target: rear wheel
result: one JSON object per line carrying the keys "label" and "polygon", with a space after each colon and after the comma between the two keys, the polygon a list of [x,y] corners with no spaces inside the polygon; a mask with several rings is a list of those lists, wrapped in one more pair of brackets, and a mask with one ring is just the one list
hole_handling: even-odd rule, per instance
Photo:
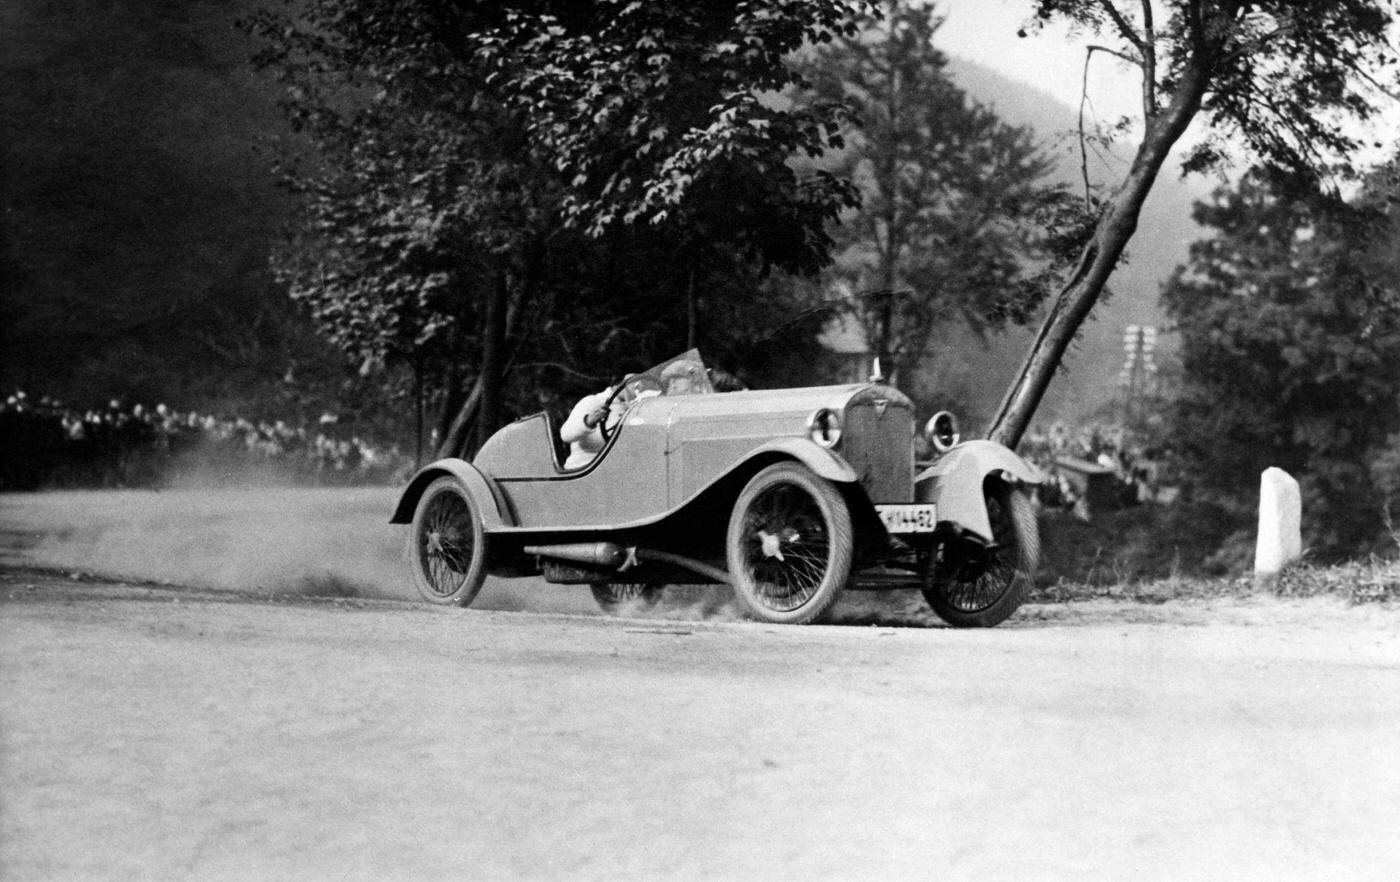
{"label": "rear wheel", "polygon": [[729,525],[726,544],[727,562],[736,594],[754,617],[767,622],[800,624],[816,621],[829,611],[850,575],[853,540],[849,510],[835,486],[798,463],[784,462],[765,468],[752,478],[737,499]]}
{"label": "rear wheel", "polygon": [[648,610],[654,607],[661,597],[662,587],[643,583],[613,582],[595,582],[590,585],[595,600],[603,611],[611,615],[617,615],[627,612]]}
{"label": "rear wheel", "polygon": [[924,596],[932,608],[944,621],[956,627],[990,627],[1001,623],[1019,607],[1031,589],[1039,560],[1039,535],[1034,510],[1028,493],[1000,480],[987,482],[984,494],[994,541],[984,548],[966,542],[956,545],[946,543],[934,550],[925,573]]}
{"label": "rear wheel", "polygon": [[432,603],[468,606],[481,588],[485,575],[485,541],[481,513],[474,498],[454,478],[445,476],[432,481],[419,501],[414,517],[409,549],[416,587],[424,598]]}

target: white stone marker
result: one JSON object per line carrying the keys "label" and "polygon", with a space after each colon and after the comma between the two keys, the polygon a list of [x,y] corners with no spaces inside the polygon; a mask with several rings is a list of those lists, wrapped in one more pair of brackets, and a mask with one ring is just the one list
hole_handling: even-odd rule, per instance
{"label": "white stone marker", "polygon": [[1254,570],[1256,578],[1273,579],[1287,564],[1301,557],[1301,500],[1298,482],[1281,468],[1269,467],[1261,475],[1258,529]]}

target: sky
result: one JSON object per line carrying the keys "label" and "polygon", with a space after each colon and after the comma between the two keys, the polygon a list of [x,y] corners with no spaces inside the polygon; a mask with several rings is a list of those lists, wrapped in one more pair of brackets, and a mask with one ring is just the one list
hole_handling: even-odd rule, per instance
{"label": "sky", "polygon": [[[935,0],[935,8],[947,17],[934,42],[945,52],[982,64],[1006,76],[1030,84],[1077,110],[1082,93],[1086,49],[1094,39],[1084,35],[1073,35],[1059,22],[1021,39],[1016,32],[1031,16],[1034,0]],[[1089,112],[1101,123],[1111,124],[1124,115],[1140,118],[1140,75],[1126,63],[1096,52],[1090,67],[1088,84]],[[1394,102],[1379,122],[1353,131],[1367,143],[1359,158],[1363,164],[1383,161],[1393,154],[1393,146],[1400,137],[1400,102]],[[1105,35],[1096,41],[1113,47],[1118,42]],[[1395,35],[1400,40],[1400,24]]]}

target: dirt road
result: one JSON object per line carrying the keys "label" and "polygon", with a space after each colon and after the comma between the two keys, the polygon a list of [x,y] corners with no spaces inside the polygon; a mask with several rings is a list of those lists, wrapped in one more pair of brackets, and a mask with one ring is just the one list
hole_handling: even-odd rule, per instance
{"label": "dirt road", "polygon": [[[7,879],[557,879],[1224,878],[1392,879],[1400,868],[1400,630],[1395,610],[1264,599],[1133,608],[1106,603],[1026,608],[1008,627],[977,633],[925,627],[776,627],[724,620],[618,619],[535,611],[444,610],[387,598],[316,600],[267,597],[263,585],[184,588],[66,579],[13,567],[0,578],[0,877]],[[9,562],[56,549],[34,525],[53,515],[10,497],[0,501],[7,529],[30,544]]]}

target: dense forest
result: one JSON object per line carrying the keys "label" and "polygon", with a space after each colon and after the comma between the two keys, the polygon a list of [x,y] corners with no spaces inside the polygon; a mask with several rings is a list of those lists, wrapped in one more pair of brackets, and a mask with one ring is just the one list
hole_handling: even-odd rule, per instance
{"label": "dense forest", "polygon": [[265,140],[287,136],[271,92],[247,65],[252,46],[233,28],[230,4],[189,2],[134,4],[6,3],[0,93],[6,124],[3,146],[3,384],[85,405],[114,398],[257,414],[257,409],[308,414],[338,397],[336,360],[272,283],[268,254],[288,214],[288,200],[269,175]]}
{"label": "dense forest", "polygon": [[[83,0],[62,4],[17,0],[0,12],[0,108],[8,121],[0,148],[0,224],[0,387],[50,395],[81,406],[121,399],[255,417],[308,419],[330,410],[390,433],[410,431],[412,407],[405,392],[388,406],[328,347],[272,277],[268,261],[292,213],[292,197],[277,187],[272,171],[277,147],[294,137],[277,107],[278,86],[249,63],[259,44],[234,23],[262,5],[254,0],[227,3],[192,0],[128,4]],[[1184,256],[1193,227],[1184,221],[1193,192],[1174,184],[1150,204],[1145,237],[1115,286],[1119,293],[1087,333],[1046,412],[1071,414],[1088,410],[1112,393],[1121,358],[1119,339],[1124,324],[1157,322],[1156,287]],[[1073,181],[1076,161],[1060,138],[1073,122],[1072,110],[993,72],[956,60],[956,47],[948,47],[954,79],[976,100],[987,103],[1012,124],[1031,126],[1061,163],[1051,176]],[[936,345],[929,369],[975,413],[994,404],[1024,343],[1024,333],[1011,332],[979,345],[960,335]]]}

